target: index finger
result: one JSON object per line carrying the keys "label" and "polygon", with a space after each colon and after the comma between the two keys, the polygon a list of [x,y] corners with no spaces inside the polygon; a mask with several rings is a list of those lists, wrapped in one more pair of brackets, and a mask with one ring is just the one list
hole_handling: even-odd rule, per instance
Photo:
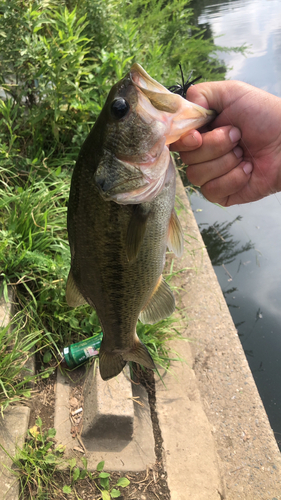
{"label": "index finger", "polygon": [[[214,109],[218,112],[222,107],[222,103],[218,101],[222,87],[223,82],[212,82],[208,83],[203,83],[193,86],[188,89],[188,94],[187,98],[189,101],[199,105],[207,109]],[[170,151],[190,151],[195,150],[202,145],[202,137],[200,133],[196,130],[190,130],[186,135],[182,136],[179,140],[174,143],[170,145]],[[206,129],[209,130],[214,128],[210,123]],[[205,130],[202,128],[201,132]]]}
{"label": "index finger", "polygon": [[239,129],[230,125],[225,127],[219,127],[202,135],[202,145],[199,150],[191,151],[181,151],[181,158],[183,162],[189,165],[201,163],[219,158],[233,150],[238,143],[241,137],[241,133]]}
{"label": "index finger", "polygon": [[202,137],[200,133],[196,130],[195,129],[190,131],[185,135],[183,136],[178,140],[170,145],[170,150],[173,151],[190,151],[195,150],[201,146],[202,144]]}

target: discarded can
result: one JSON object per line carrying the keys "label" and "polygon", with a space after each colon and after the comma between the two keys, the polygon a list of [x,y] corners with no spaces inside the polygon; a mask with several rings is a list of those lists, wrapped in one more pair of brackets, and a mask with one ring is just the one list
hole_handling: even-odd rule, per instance
{"label": "discarded can", "polygon": [[102,340],[103,334],[102,332],[80,342],[76,343],[64,348],[62,354],[63,360],[66,364],[68,368],[72,369],[80,365],[90,358],[98,355],[101,342]]}

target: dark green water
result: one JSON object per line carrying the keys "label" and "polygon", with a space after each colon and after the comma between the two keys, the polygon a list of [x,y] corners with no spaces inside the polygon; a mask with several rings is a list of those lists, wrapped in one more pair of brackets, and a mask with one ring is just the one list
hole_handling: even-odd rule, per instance
{"label": "dark green water", "polygon": [[[281,192],[258,202],[232,207],[226,209],[213,205],[199,196],[191,195],[191,201],[194,213],[210,255],[218,278],[223,291],[263,402],[278,443],[281,445],[281,258]],[[247,55],[222,53],[221,57],[230,68],[226,78],[241,80],[281,97],[281,4],[280,0],[230,1],[214,2],[205,0],[196,2],[195,9],[198,19],[198,24],[207,28],[214,37],[221,37],[214,41],[219,45],[230,46],[247,44],[251,46]]]}

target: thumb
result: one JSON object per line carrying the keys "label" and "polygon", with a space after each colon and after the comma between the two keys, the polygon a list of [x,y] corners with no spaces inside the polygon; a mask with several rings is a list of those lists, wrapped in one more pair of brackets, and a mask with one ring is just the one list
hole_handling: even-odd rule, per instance
{"label": "thumb", "polygon": [[220,117],[213,122],[211,126],[220,126],[228,124],[229,120],[222,111],[233,110],[233,106],[235,103],[235,108],[237,112],[237,105],[239,101],[241,102],[243,97],[253,95],[253,91],[255,88],[243,82],[227,80],[229,81],[208,82],[200,83],[190,87],[187,92],[187,99],[208,109],[215,110]]}
{"label": "thumb", "polygon": [[207,109],[211,109],[215,110],[219,114],[224,109],[225,105],[225,99],[226,83],[228,83],[224,81],[222,82],[208,82],[200,83],[190,87],[187,92],[187,99],[193,103],[198,104]]}

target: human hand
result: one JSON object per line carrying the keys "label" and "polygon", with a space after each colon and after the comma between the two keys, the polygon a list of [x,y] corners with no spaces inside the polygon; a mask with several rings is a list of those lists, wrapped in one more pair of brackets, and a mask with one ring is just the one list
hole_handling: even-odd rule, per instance
{"label": "human hand", "polygon": [[193,131],[175,143],[171,145],[171,150],[180,151],[182,161],[188,165],[187,176],[190,182],[201,187],[202,194],[210,201],[226,206],[254,201],[281,190],[281,99],[268,93],[242,82],[234,81],[224,81],[197,84],[188,90],[187,98],[191,101],[204,107],[216,110],[218,114],[217,118],[209,125],[209,131],[201,133]]}

